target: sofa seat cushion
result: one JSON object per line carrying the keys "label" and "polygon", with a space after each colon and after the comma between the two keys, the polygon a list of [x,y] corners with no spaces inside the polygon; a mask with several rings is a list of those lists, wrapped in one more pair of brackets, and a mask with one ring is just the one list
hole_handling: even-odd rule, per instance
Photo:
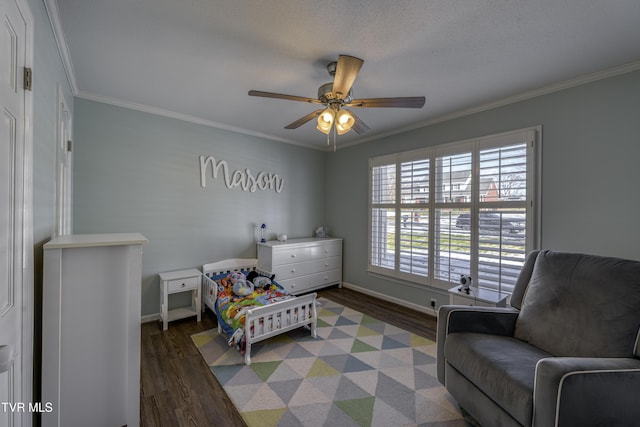
{"label": "sofa seat cushion", "polygon": [[516,420],[523,425],[531,425],[533,409],[533,393],[536,363],[543,358],[551,355],[516,338],[474,333],[461,332],[448,334],[444,350],[446,359],[449,364],[490,398],[497,403]]}

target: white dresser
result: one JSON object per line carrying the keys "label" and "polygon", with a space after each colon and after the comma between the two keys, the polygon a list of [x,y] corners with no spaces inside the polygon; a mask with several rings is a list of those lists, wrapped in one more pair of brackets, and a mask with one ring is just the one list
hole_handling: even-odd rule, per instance
{"label": "white dresser", "polygon": [[275,273],[275,280],[279,283],[288,291],[293,294],[299,294],[335,284],[341,285],[342,279],[342,238],[301,238],[299,239],[291,239],[285,242],[273,241],[258,244],[258,266],[262,269]]}
{"label": "white dresser", "polygon": [[138,426],[140,421],[140,346],[142,246],[148,240],[139,233],[63,235],[44,244],[44,264],[42,342],[42,402],[51,403],[53,411],[42,413],[42,427],[61,426]]}

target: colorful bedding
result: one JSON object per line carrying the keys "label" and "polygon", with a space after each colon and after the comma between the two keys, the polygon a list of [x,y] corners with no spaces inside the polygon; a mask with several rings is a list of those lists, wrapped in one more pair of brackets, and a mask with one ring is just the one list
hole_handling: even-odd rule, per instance
{"label": "colorful bedding", "polygon": [[[229,339],[229,345],[235,345],[243,354],[244,350],[244,330],[246,313],[249,309],[262,306],[289,299],[293,297],[276,282],[262,276],[254,277],[250,280],[242,273],[235,272],[225,276],[213,278],[217,284],[217,297],[215,305],[215,311],[220,326]],[[269,318],[265,326],[262,321],[258,326],[259,331],[251,331],[259,334],[277,327],[280,319]]]}

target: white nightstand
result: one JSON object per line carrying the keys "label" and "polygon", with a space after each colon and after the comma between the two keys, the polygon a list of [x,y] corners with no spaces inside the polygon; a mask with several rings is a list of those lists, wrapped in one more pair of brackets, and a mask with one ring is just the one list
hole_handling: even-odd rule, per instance
{"label": "white nightstand", "polygon": [[506,307],[506,303],[508,294],[480,288],[471,287],[468,295],[465,291],[460,291],[461,286],[459,285],[449,289],[450,301],[450,305],[465,305],[476,306],[499,307]]}
{"label": "white nightstand", "polygon": [[[192,316],[197,316],[197,321],[201,322],[201,272],[196,269],[183,270],[160,273],[161,291],[160,297],[161,311],[161,319],[163,323],[163,330],[168,330],[168,322]],[[191,307],[182,307],[168,310],[169,294],[188,292],[192,292],[192,303]]]}

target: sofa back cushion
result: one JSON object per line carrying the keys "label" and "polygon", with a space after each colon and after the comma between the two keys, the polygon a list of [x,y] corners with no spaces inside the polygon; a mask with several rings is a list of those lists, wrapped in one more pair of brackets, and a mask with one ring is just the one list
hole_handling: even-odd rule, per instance
{"label": "sofa back cushion", "polygon": [[633,357],[636,350],[640,325],[640,262],[615,258],[589,255],[542,251],[537,255],[529,284],[526,290],[516,325],[514,336],[556,356],[591,357]]}
{"label": "sofa back cushion", "polygon": [[535,250],[528,253],[526,257],[522,268],[513,289],[510,300],[510,305],[515,308],[520,309],[522,308],[522,301],[531,278],[536,259],[540,251]]}

